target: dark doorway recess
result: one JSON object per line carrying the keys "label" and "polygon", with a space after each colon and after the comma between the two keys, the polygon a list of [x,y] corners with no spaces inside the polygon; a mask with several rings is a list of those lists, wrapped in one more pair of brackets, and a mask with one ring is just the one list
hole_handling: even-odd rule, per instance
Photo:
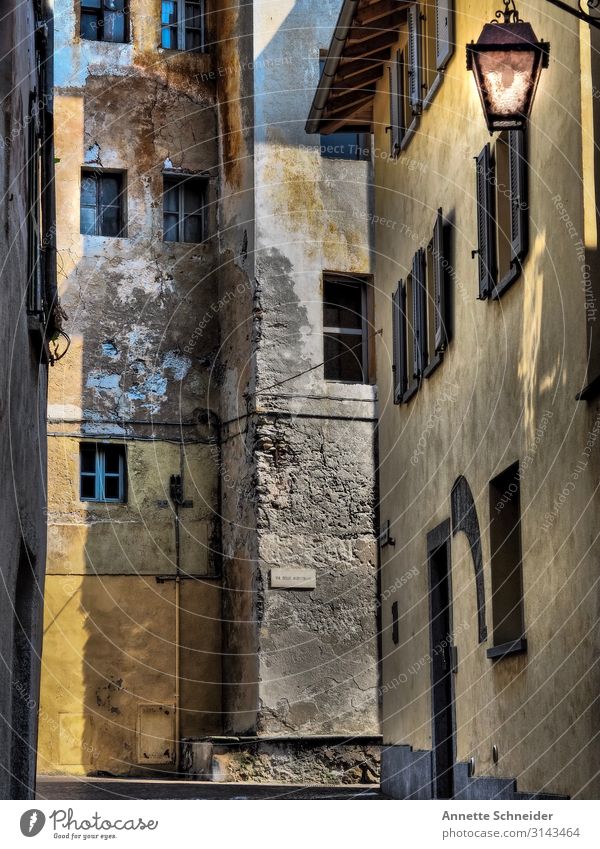
{"label": "dark doorway recess", "polygon": [[427,542],[430,588],[430,632],[433,774],[433,798],[452,799],[454,794],[453,775],[455,756],[455,717],[453,673],[456,665],[452,636],[451,544],[451,521],[447,520],[427,535]]}

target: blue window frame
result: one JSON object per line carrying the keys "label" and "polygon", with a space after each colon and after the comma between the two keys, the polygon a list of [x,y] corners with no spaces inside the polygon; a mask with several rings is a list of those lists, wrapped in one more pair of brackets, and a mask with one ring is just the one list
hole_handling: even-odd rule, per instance
{"label": "blue window frame", "polygon": [[204,0],[162,0],[161,7],[161,46],[165,49],[188,51],[202,51],[204,47]]}
{"label": "blue window frame", "polygon": [[81,443],[80,448],[80,501],[111,502],[117,503],[126,501],[126,457],[124,445],[99,444],[95,443]]}

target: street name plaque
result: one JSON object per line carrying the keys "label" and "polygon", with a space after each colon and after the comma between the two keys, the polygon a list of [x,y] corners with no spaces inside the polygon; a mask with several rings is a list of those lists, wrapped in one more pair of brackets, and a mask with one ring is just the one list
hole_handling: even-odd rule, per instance
{"label": "street name plaque", "polygon": [[290,589],[316,589],[316,570],[304,568],[275,568],[270,571],[271,579],[271,588]]}

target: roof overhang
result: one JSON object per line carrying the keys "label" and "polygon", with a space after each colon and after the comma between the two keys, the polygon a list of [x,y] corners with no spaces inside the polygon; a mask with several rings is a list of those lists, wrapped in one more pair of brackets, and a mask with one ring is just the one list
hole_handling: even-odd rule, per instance
{"label": "roof overhang", "polygon": [[414,4],[416,0],[344,0],[313,101],[305,128],[306,132],[327,134],[344,130],[361,131],[371,131],[373,119],[373,104],[377,83],[383,74],[385,63],[389,62],[393,45],[397,42],[399,26],[406,17],[406,9]]}

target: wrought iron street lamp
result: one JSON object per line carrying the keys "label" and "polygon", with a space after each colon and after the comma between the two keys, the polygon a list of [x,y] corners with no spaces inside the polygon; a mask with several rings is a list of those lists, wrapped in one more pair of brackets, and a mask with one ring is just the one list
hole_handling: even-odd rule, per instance
{"label": "wrought iron street lamp", "polygon": [[514,0],[503,0],[505,10],[496,12],[496,20],[485,25],[477,42],[467,45],[467,69],[473,71],[489,132],[510,129],[524,129],[530,116],[542,69],[548,68],[550,44],[538,40],[531,25],[520,18]]}

